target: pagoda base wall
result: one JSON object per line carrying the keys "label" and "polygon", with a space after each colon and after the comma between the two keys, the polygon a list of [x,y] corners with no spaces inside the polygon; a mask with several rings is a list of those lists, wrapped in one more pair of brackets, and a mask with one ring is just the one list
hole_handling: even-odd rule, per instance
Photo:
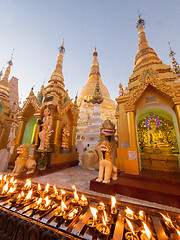
{"label": "pagoda base wall", "polygon": [[157,154],[155,153],[151,154],[145,153],[141,153],[141,165],[142,169],[156,170],[174,172],[179,172],[179,154]]}

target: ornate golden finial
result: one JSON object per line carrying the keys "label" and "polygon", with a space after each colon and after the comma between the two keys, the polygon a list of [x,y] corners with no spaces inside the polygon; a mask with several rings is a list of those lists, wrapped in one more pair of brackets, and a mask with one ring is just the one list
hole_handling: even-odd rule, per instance
{"label": "ornate golden finial", "polygon": [[180,76],[180,67],[174,56],[177,54],[172,50],[170,43],[169,41],[168,43],[170,47],[170,51],[169,55],[172,59],[172,63],[173,69],[176,74],[178,74],[179,78]]}
{"label": "ornate golden finial", "polygon": [[78,106],[77,100],[78,96],[78,94],[77,92],[75,98],[74,102],[74,106]]}
{"label": "ornate golden finial", "polygon": [[137,26],[136,26],[138,29],[141,23],[145,28],[145,23],[144,19],[141,18],[142,13],[141,15],[139,10],[138,9],[139,18],[137,22]]}
{"label": "ornate golden finial", "polygon": [[98,56],[97,49],[96,51],[96,47],[95,45],[95,49],[93,53],[93,56]]}
{"label": "ornate golden finial", "polygon": [[13,61],[14,50],[16,49],[13,49],[11,54],[11,58],[8,62],[8,65],[11,66],[13,65],[12,59]]}
{"label": "ornate golden finial", "polygon": [[11,58],[8,62],[8,67],[6,69],[4,76],[1,81],[1,84],[7,87],[9,87],[8,82],[8,80],[10,73],[11,66],[13,65],[12,58],[13,60],[14,48],[11,55]]}
{"label": "ornate golden finial", "polygon": [[93,104],[98,103],[96,104],[100,104],[104,101],[103,100],[99,84],[99,77],[100,73],[98,71],[97,74],[97,81],[94,93],[93,94],[91,101]]}
{"label": "ornate golden finial", "polygon": [[34,95],[34,90],[33,92],[34,88],[35,85],[33,85],[29,94],[28,99],[29,97]]}
{"label": "ornate golden finial", "polygon": [[64,38],[63,41],[60,47],[59,48],[59,52],[64,53],[65,52],[64,43]]}
{"label": "ornate golden finial", "polygon": [[95,74],[100,73],[98,60],[97,59],[98,54],[95,46],[95,49],[93,53],[93,60],[91,66],[90,75],[88,76],[93,75],[97,75]]}
{"label": "ornate golden finial", "polygon": [[125,95],[124,94],[124,90],[122,84],[120,82],[119,87],[119,96]]}

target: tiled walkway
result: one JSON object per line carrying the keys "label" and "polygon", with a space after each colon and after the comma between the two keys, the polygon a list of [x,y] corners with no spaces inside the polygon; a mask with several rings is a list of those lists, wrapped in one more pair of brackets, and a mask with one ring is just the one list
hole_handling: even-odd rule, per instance
{"label": "tiled walkway", "polygon": [[[97,193],[93,191],[89,190],[89,187],[90,181],[98,176],[98,171],[94,171],[86,170],[83,169],[79,166],[75,166],[77,167],[73,167],[58,171],[54,173],[31,179],[34,183],[38,182],[42,184],[46,184],[48,181],[51,185],[55,185],[59,188],[67,189],[72,190],[71,185],[75,184],[76,187],[79,192],[81,192],[92,195],[97,196],[101,196],[109,198],[111,197],[109,195]],[[147,206],[155,208],[162,209],[169,211],[173,211],[178,212],[180,213],[180,209],[175,208],[166,206],[159,204],[128,197],[120,195],[116,195],[116,197],[119,201],[136,204]]]}

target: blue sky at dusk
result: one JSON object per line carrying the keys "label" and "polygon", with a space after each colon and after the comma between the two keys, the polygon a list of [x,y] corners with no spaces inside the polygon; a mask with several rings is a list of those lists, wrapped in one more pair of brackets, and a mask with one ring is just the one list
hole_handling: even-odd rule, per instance
{"label": "blue sky at dusk", "polygon": [[142,17],[146,22],[145,28],[146,36],[150,46],[154,48],[159,58],[165,63],[171,65],[171,60],[169,57],[169,47],[168,42],[170,41],[173,49],[176,53],[176,59],[180,64],[180,0],[174,0],[101,0],[28,0],[1,0],[0,3],[0,30],[1,34],[0,41],[0,70],[3,65],[6,69],[8,60],[10,59],[13,47],[15,49],[11,76],[16,76],[19,80],[19,94],[23,101],[28,95],[32,86],[35,85],[34,90],[36,94],[45,80],[45,87],[55,67],[58,55],[58,48],[64,38],[64,43],[66,51],[64,56],[63,73],[65,81],[65,89],[68,89],[70,97],[74,98],[77,92],[79,93],[88,80],[91,65],[93,58],[92,54],[96,45],[102,81],[108,89],[111,97],[114,100],[118,95],[120,82],[126,87],[134,66],[134,62],[138,46],[138,35],[136,27],[136,23],[138,19],[138,9],[142,13]]}

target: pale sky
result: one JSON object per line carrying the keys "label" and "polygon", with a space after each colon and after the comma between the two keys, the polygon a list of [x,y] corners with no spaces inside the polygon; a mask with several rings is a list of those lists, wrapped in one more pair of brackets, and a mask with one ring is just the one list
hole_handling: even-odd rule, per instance
{"label": "pale sky", "polygon": [[93,58],[92,54],[96,45],[98,53],[98,58],[102,81],[109,91],[110,95],[113,100],[118,96],[120,82],[126,87],[134,66],[134,62],[138,47],[138,35],[136,27],[136,23],[138,19],[138,9],[142,13],[142,17],[146,22],[145,28],[146,36],[150,46],[155,50],[159,58],[165,63],[171,65],[171,60],[169,57],[169,47],[168,42],[170,41],[173,49],[176,53],[176,59],[180,64],[180,0],[72,0],[0,0],[0,64],[0,68],[7,67],[7,63],[11,57],[12,49],[15,49],[13,60],[14,64],[12,68],[10,77],[15,75],[19,80],[19,94],[23,101],[28,95],[33,85],[35,85],[34,92],[37,93],[44,81],[46,86],[49,79],[55,67],[58,55],[58,47],[61,45],[63,38],[66,51],[64,57],[63,72],[65,83],[65,90],[68,89],[70,97],[74,98],[77,92],[79,93],[88,80],[91,66]]}

